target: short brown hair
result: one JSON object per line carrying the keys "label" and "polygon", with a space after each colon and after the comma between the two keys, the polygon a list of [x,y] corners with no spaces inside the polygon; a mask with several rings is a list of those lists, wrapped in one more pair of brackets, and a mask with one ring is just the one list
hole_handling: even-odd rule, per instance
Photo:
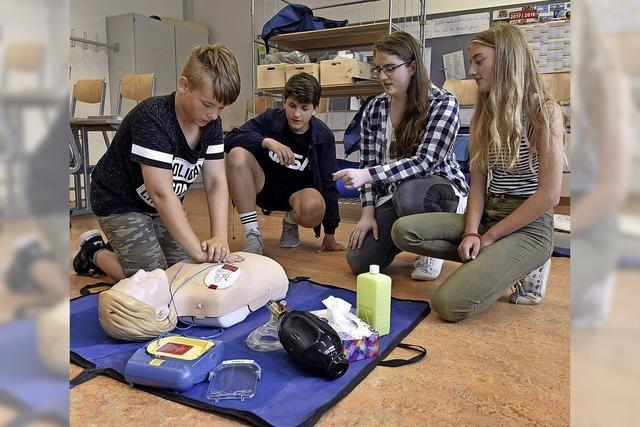
{"label": "short brown hair", "polygon": [[321,94],[321,87],[317,79],[310,74],[304,72],[291,76],[285,85],[284,92],[284,100],[290,97],[294,98],[297,102],[304,103],[311,103],[315,108],[319,105]]}
{"label": "short brown hair", "polygon": [[192,84],[198,88],[203,88],[210,85],[213,92],[213,98],[225,105],[232,104],[237,98],[239,94],[241,84],[237,61],[231,51],[219,42],[215,44],[200,45],[193,48],[181,74]]}

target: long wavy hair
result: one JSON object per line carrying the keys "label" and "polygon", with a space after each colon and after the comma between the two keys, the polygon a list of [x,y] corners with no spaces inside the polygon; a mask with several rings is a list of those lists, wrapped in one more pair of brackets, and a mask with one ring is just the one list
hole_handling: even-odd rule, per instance
{"label": "long wavy hair", "polygon": [[[533,157],[542,144],[549,144],[549,137],[544,142],[534,139],[532,130],[547,129],[547,135],[551,135],[551,117],[544,105],[550,101],[555,102],[545,87],[532,54],[522,33],[511,24],[497,24],[490,28],[476,35],[469,44],[478,43],[495,49],[494,75],[490,93],[479,93],[472,119],[470,137],[471,143],[470,147],[471,161],[480,166],[482,171],[487,172],[491,167],[498,166],[511,172],[515,170],[520,150],[520,145],[525,132],[530,139],[529,164],[532,169]],[[490,164],[489,153],[493,151],[496,155],[495,161]]]}
{"label": "long wavy hair", "polygon": [[422,60],[421,49],[416,40],[409,34],[403,31],[398,31],[385,36],[376,42],[374,49],[374,55],[379,52],[398,56],[404,62],[410,63],[415,61],[416,67],[416,72],[411,78],[408,89],[407,102],[403,116],[395,129],[395,140],[390,147],[390,157],[397,159],[410,157],[415,154],[418,146],[421,142],[425,132],[429,105],[429,92],[430,82],[427,71]]}

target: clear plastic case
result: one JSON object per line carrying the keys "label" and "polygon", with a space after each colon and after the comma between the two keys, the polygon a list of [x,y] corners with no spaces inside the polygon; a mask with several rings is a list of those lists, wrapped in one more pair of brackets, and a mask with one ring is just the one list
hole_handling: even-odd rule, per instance
{"label": "clear plastic case", "polygon": [[236,359],[224,361],[215,368],[209,375],[210,383],[206,395],[207,399],[215,401],[230,399],[244,400],[251,398],[255,395],[258,381],[261,376],[261,368],[254,360]]}

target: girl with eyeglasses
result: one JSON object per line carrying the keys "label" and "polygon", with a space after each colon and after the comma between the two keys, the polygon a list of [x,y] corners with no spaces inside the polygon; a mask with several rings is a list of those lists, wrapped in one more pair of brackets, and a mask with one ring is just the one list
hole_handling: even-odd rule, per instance
{"label": "girl with eyeglasses", "polygon": [[516,283],[516,291],[511,295],[510,302],[532,304],[541,303],[546,284],[552,251],[553,217],[552,209],[559,202],[563,167],[564,120],[560,107],[551,97],[545,88],[528,45],[520,30],[510,24],[499,24],[475,36],[469,44],[470,74],[476,81],[479,94],[471,124],[471,186],[466,215],[451,213],[438,213],[415,215],[401,218],[394,224],[392,232],[393,241],[400,249],[424,255],[439,257],[464,263],[437,288],[432,299],[432,307],[445,320],[455,322],[484,311]]}
{"label": "girl with eyeglasses", "polygon": [[[334,174],[334,179],[343,179],[346,188],[359,188],[363,210],[361,217],[350,236],[346,257],[349,265],[355,274],[368,271],[371,264],[378,264],[382,270],[386,268],[401,251],[391,240],[391,227],[400,216],[428,212],[464,212],[468,187],[453,153],[453,144],[459,128],[458,104],[453,95],[434,86],[430,81],[422,60],[420,47],[414,38],[406,32],[398,31],[384,37],[374,45],[374,75],[378,77],[385,93],[373,99],[364,110],[361,126],[360,168],[342,170]],[[418,280],[433,280],[438,277],[443,260],[420,256],[416,261],[412,277]]]}

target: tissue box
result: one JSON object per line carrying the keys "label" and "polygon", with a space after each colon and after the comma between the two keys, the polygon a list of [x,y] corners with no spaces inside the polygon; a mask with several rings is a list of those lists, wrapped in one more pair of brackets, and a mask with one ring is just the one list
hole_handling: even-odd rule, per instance
{"label": "tissue box", "polygon": [[343,353],[349,362],[376,357],[379,353],[379,336],[377,332],[372,329],[373,332],[371,336],[358,339],[354,339],[344,332],[339,334],[343,341]]}
{"label": "tissue box", "polygon": [[[336,330],[343,342],[343,353],[349,362],[375,357],[379,355],[379,333],[354,314],[349,311],[348,317],[359,326],[363,326],[371,331],[371,335],[359,339],[353,338],[349,332],[341,329],[333,324],[328,323]],[[311,313],[323,319],[327,319],[327,310],[320,310],[316,311],[311,311]]]}

